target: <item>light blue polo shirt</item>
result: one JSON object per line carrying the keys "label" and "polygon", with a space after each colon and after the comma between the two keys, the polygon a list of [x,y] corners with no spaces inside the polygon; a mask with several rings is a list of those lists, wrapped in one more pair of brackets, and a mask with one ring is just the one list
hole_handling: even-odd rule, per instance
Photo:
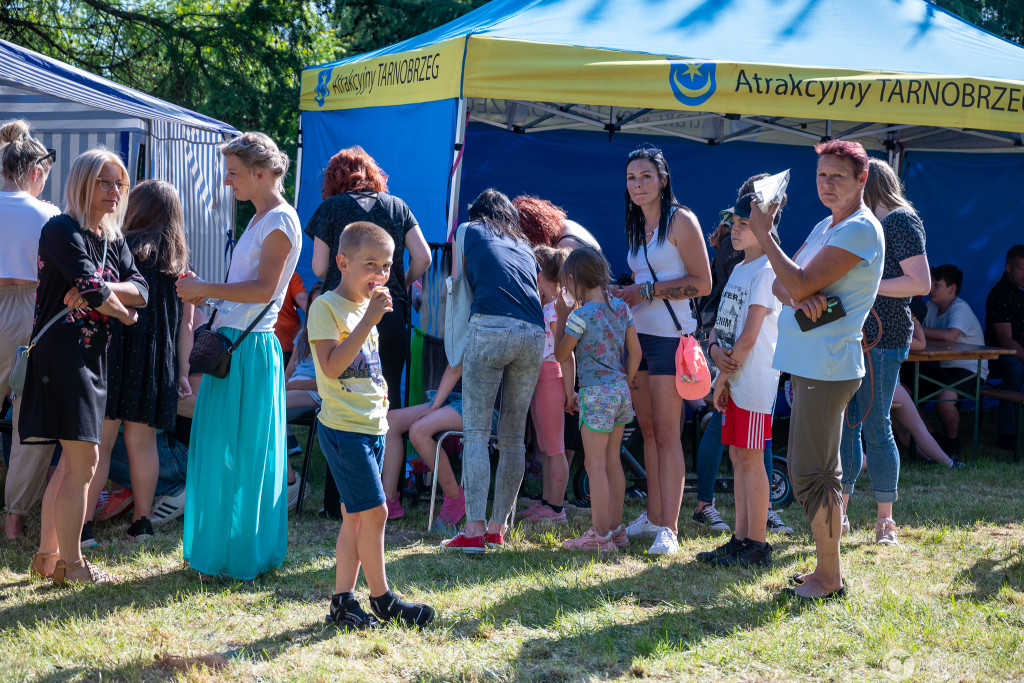
{"label": "light blue polo shirt", "polygon": [[845,317],[805,332],[801,330],[794,317],[795,309],[785,305],[779,320],[779,336],[773,363],[774,368],[801,377],[826,381],[841,381],[864,377],[865,369],[861,347],[862,328],[875,299],[884,264],[884,234],[880,223],[866,205],[862,205],[849,217],[831,228],[832,217],[822,220],[809,235],[801,251],[794,260],[801,268],[807,265],[825,245],[842,248],[862,259],[848,272],[824,290],[824,294],[839,297],[846,312]]}

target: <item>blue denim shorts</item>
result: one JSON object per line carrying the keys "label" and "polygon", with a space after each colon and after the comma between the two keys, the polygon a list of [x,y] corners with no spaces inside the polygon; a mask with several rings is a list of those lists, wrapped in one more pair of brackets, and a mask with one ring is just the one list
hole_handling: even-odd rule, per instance
{"label": "blue denim shorts", "polygon": [[642,354],[639,371],[646,371],[651,375],[664,375],[675,376],[675,355],[680,342],[678,337],[665,337],[643,334],[638,334]]}
{"label": "blue denim shorts", "polygon": [[348,513],[359,513],[385,504],[386,500],[381,480],[381,473],[385,441],[384,436],[362,434],[331,429],[320,423],[317,432],[320,444],[337,487],[341,501]]}

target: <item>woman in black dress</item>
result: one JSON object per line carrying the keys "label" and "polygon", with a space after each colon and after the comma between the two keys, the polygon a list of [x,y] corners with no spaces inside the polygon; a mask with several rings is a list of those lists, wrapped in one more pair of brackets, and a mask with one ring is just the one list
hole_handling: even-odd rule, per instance
{"label": "woman in black dress", "polygon": [[[191,304],[182,302],[176,294],[175,283],[188,269],[189,252],[184,231],[183,209],[175,187],[165,181],[148,180],[136,185],[128,198],[123,232],[137,266],[149,288],[148,306],[139,311],[138,323],[128,328],[114,321],[111,327],[111,339],[107,355],[108,383],[105,421],[99,466],[91,484],[87,519],[93,520],[97,500],[109,473],[111,451],[122,423],[129,464],[134,509],[133,522],[127,532],[128,540],[139,541],[153,536],[153,528],[149,518],[159,475],[157,431],[175,432],[178,397],[192,394],[188,382],[188,357],[177,353],[183,337],[192,338],[191,324],[182,325],[182,320],[192,321]],[[91,522],[87,522],[83,537],[91,536]]]}
{"label": "woman in black dress", "polygon": [[[52,578],[57,586],[70,582],[103,583],[116,582],[117,578],[91,567],[82,557],[80,543],[89,486],[98,462],[107,390],[106,355],[112,317],[130,326],[138,320],[134,307],[146,306],[149,288],[137,269],[120,229],[125,210],[122,199],[129,185],[127,171],[116,153],[97,148],[81,154],[72,164],[65,189],[66,212],[49,220],[42,230],[39,242],[39,268],[33,336],[41,335],[29,358],[19,428],[23,443],[61,443],[64,454],[45,491],[42,508],[40,545],[31,567],[32,574]],[[67,308],[71,308],[41,336],[42,327]]]}

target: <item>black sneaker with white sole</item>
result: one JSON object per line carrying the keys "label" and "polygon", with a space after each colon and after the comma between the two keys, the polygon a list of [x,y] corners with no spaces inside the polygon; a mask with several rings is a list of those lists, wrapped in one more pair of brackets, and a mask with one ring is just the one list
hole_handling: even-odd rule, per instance
{"label": "black sneaker with white sole", "polygon": [[143,516],[138,520],[134,521],[127,530],[127,535],[130,540],[138,542],[152,538],[154,534],[153,526],[148,517]]}
{"label": "black sneaker with white sole", "polygon": [[377,629],[382,628],[382,624],[375,616],[368,614],[362,609],[357,600],[352,599],[344,603],[332,599],[328,614],[325,619],[326,623],[344,630],[354,630]]}
{"label": "black sneaker with white sole", "polygon": [[80,539],[80,544],[82,549],[86,549],[96,547],[98,544],[94,536],[93,527],[93,523],[91,520],[84,523]]}
{"label": "black sneaker with white sole", "polygon": [[769,509],[768,511],[766,528],[769,533],[773,532],[791,535],[795,532],[791,527],[784,523],[777,511],[773,509]]}
{"label": "black sneaker with white sole", "polygon": [[731,536],[730,540],[724,544],[710,551],[697,553],[696,558],[698,561],[710,564],[715,564],[719,558],[730,556],[734,556],[743,546],[743,542],[736,538],[735,536]]}
{"label": "black sneaker with white sole", "polygon": [[410,627],[422,627],[427,625],[435,618],[435,611],[430,605],[406,602],[389,590],[385,595],[370,598],[370,605],[373,612],[382,623],[387,623],[396,619],[400,624]]}
{"label": "black sneaker with white sole", "polygon": [[705,526],[713,531],[720,532],[726,532],[730,531],[730,527],[722,518],[713,503],[693,512],[691,520],[696,524]]}

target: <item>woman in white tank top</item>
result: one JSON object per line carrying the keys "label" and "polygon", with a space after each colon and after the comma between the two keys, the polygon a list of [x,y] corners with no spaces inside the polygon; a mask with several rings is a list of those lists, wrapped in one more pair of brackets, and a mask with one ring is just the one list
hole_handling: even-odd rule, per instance
{"label": "woman in white tank top", "polygon": [[[670,173],[664,155],[656,148],[641,148],[629,154],[626,167],[626,235],[629,248],[628,261],[636,283],[615,291],[631,307],[644,356],[632,390],[633,404],[644,440],[645,467],[647,474],[648,510],[627,527],[628,535],[654,537],[651,554],[675,554],[678,550],[678,524],[685,474],[685,464],[681,441],[682,400],[675,388],[674,357],[680,334],[690,334],[697,328],[687,300],[709,294],[711,287],[711,274],[707,252],[697,219],[692,212],[679,204],[672,191]],[[667,306],[672,308],[681,330],[675,324]]]}

